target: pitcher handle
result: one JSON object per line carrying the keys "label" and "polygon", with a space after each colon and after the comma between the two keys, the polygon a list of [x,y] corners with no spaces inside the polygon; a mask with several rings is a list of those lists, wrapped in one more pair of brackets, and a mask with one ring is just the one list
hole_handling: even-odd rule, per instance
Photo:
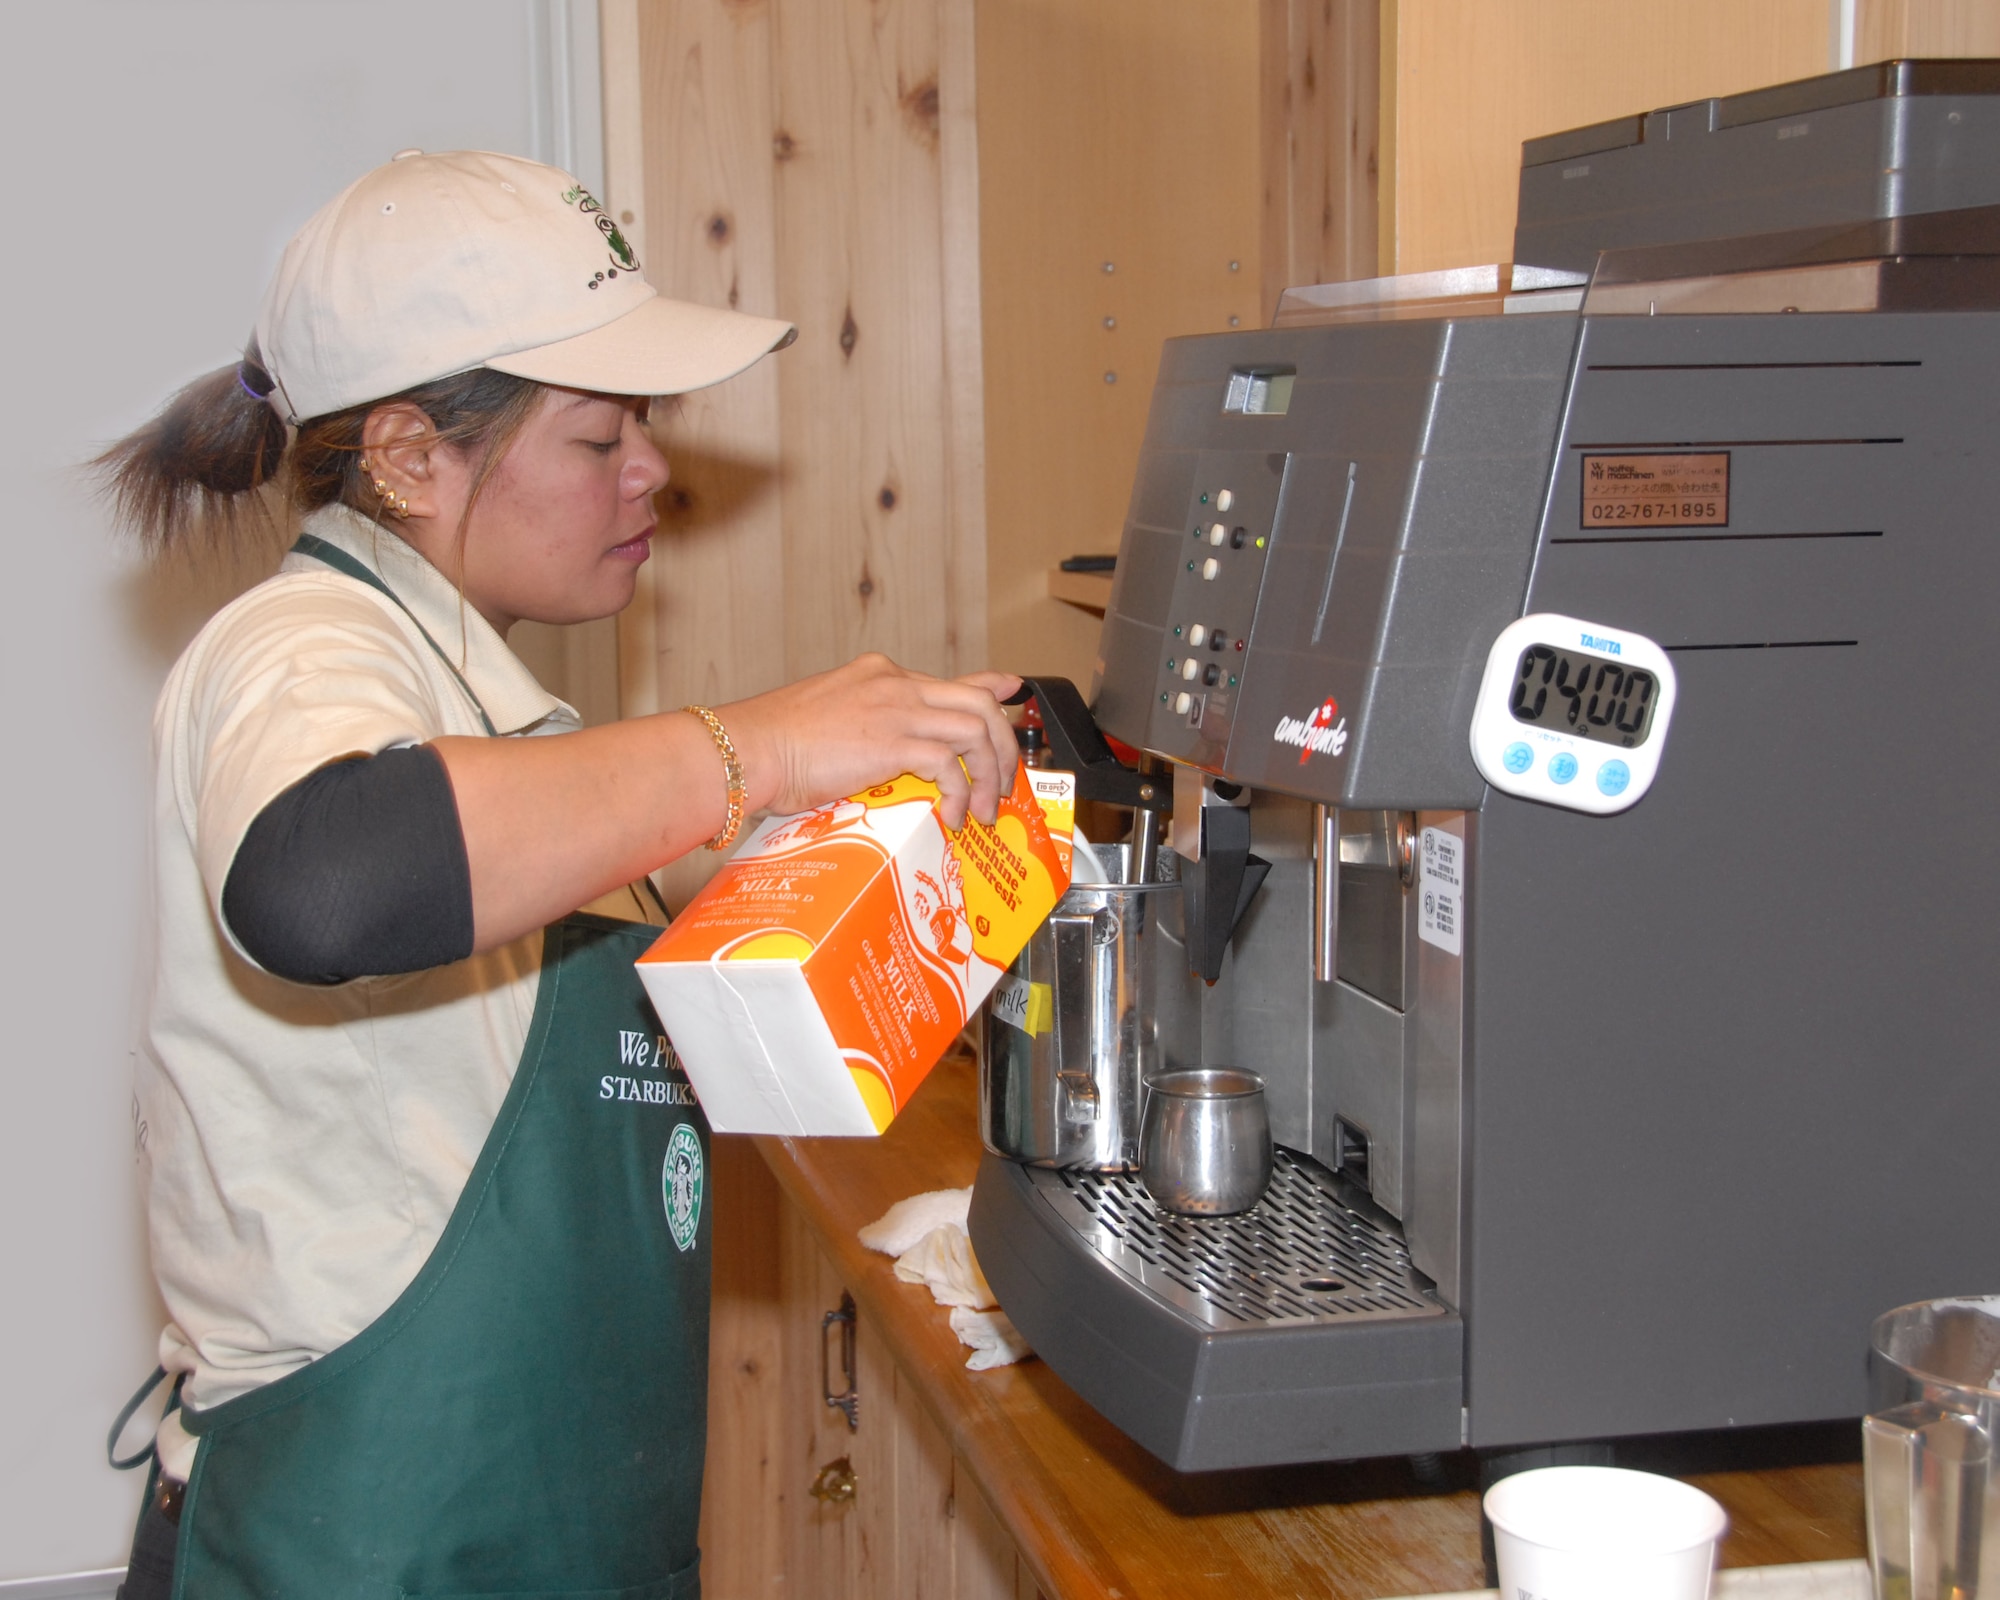
{"label": "pitcher handle", "polygon": [[1977,1589],[1991,1441],[1976,1417],[1917,1401],[1863,1418],[1868,1545],[1876,1595],[1973,1594]]}

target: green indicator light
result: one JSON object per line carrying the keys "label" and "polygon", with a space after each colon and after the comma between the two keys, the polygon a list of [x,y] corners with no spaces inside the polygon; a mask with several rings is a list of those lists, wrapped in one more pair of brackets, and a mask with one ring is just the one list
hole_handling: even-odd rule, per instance
{"label": "green indicator light", "polygon": [[1266,544],[1266,538],[1259,536],[1255,542],[1256,548],[1263,549]]}
{"label": "green indicator light", "polygon": [[1164,693],[1160,697],[1160,701],[1164,704],[1168,702],[1168,695]]}
{"label": "green indicator light", "polygon": [[1235,686],[1238,681],[1237,676],[1232,674],[1229,678],[1229,682],[1230,686]]}
{"label": "green indicator light", "polygon": [[1174,658],[1170,658],[1167,664],[1167,666],[1170,671],[1174,670],[1177,664]]}
{"label": "green indicator light", "polygon": [[1204,492],[1199,497],[1201,505],[1209,503],[1209,497],[1208,493]]}
{"label": "green indicator light", "polygon": [[1186,570],[1191,571],[1195,570],[1195,564],[1192,560],[1186,563]]}
{"label": "green indicator light", "polygon": [[1174,633],[1177,638],[1182,635],[1182,628],[1179,626],[1174,627]]}

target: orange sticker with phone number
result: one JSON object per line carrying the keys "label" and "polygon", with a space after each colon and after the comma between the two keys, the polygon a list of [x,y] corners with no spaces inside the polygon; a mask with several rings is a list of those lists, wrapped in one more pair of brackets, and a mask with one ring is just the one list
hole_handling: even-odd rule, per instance
{"label": "orange sticker with phone number", "polygon": [[1581,525],[1583,529],[1613,532],[1655,527],[1725,527],[1729,519],[1729,452],[1630,455],[1586,454],[1582,459]]}

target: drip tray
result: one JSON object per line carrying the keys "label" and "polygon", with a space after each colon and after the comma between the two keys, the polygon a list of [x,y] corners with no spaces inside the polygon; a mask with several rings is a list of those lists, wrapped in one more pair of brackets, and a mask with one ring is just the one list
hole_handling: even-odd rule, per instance
{"label": "drip tray", "polygon": [[1033,1169],[987,1154],[975,1185],[969,1225],[975,1251],[1000,1303],[1042,1360],[1107,1419],[1173,1468],[1194,1471],[1457,1449],[1463,1438],[1463,1326],[1457,1313],[1436,1299],[1392,1220],[1313,1162],[1279,1149],[1271,1189],[1252,1211],[1230,1218],[1185,1218],[1161,1211],[1135,1176]]}
{"label": "drip tray", "polygon": [[1158,1208],[1136,1175],[1028,1169],[1028,1176],[1039,1197],[1100,1256],[1146,1291],[1217,1329],[1281,1323],[1444,1316],[1447,1309],[1434,1298],[1392,1222],[1364,1202],[1344,1199],[1338,1179],[1281,1147],[1275,1153],[1272,1184],[1253,1210],[1233,1217],[1193,1218]]}

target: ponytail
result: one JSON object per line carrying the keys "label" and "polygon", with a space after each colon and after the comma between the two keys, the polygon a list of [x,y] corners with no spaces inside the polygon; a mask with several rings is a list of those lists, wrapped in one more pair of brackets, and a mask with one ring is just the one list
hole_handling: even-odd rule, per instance
{"label": "ponytail", "polygon": [[299,424],[294,436],[263,397],[274,386],[253,343],[240,364],[212,372],[178,392],[152,420],[93,460],[118,514],[152,555],[173,555],[190,547],[199,531],[230,545],[268,523],[268,503],[255,492],[279,477],[281,462],[289,499],[301,515],[339,501],[372,518],[383,509],[360,468],[366,419],[378,406],[399,401],[414,405],[430,419],[439,444],[476,453],[473,498],[544,394],[543,384],[478,367]]}
{"label": "ponytail", "polygon": [[151,553],[170,553],[186,547],[199,526],[233,542],[245,520],[264,521],[263,507],[250,496],[276,475],[288,438],[283,421],[256,391],[268,393],[272,383],[253,344],[241,362],[201,377],[175,394],[152,420],[99,455],[92,464],[103,476],[118,514]]}

